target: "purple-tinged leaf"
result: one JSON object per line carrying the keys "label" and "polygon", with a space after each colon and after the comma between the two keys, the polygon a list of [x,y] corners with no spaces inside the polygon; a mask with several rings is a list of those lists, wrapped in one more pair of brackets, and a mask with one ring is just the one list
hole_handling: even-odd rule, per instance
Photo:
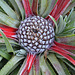
{"label": "purple-tinged leaf", "polygon": [[32,16],[33,15],[32,11],[30,7],[29,0],[22,0],[22,2],[24,6],[26,18]]}
{"label": "purple-tinged leaf", "polygon": [[[71,2],[71,0],[58,0],[55,6],[49,15],[50,15],[55,18],[56,22],[60,16],[65,10]],[[49,19],[49,16],[47,16],[46,19]]]}
{"label": "purple-tinged leaf", "polygon": [[68,43],[75,42],[75,34],[71,34],[73,35],[61,36],[56,36],[58,42],[64,43]]}
{"label": "purple-tinged leaf", "polygon": [[42,75],[53,75],[55,73],[53,73],[51,69],[51,71],[49,70],[44,58],[44,56],[41,56],[40,61],[40,67],[42,71]]}
{"label": "purple-tinged leaf", "polygon": [[24,16],[25,16],[24,10],[22,4],[20,0],[15,0],[16,3],[20,11],[22,18],[22,20],[24,20]]}
{"label": "purple-tinged leaf", "polygon": [[28,53],[27,58],[27,59],[26,63],[21,72],[20,75],[25,75],[23,74],[28,75],[29,74],[31,69],[36,56],[37,55]]}
{"label": "purple-tinged leaf", "polygon": [[47,56],[49,60],[55,69],[57,71],[58,75],[66,75],[60,63],[54,54],[51,54]]}
{"label": "purple-tinged leaf", "polygon": [[38,0],[33,0],[32,7],[32,11],[34,15],[37,15],[38,13]]}
{"label": "purple-tinged leaf", "polygon": [[72,2],[68,7],[64,13],[62,14],[64,15],[74,7],[75,7],[75,2]]}
{"label": "purple-tinged leaf", "polygon": [[64,49],[73,50],[75,50],[75,46],[68,45],[56,42],[57,41],[54,41],[55,45],[56,45]]}
{"label": "purple-tinged leaf", "polygon": [[39,63],[39,56],[35,58],[34,62],[35,74],[35,75],[39,75],[40,70],[39,72],[40,68]]}
{"label": "purple-tinged leaf", "polygon": [[67,59],[74,65],[75,65],[75,60],[68,55],[63,53],[62,52],[55,49],[53,49],[53,51],[63,56]]}
{"label": "purple-tinged leaf", "polygon": [[67,54],[74,56],[75,56],[75,54],[72,53],[66,50],[62,47],[62,48],[59,46],[55,44],[55,46],[53,46],[49,49],[56,49],[57,51],[61,51],[62,53]]}

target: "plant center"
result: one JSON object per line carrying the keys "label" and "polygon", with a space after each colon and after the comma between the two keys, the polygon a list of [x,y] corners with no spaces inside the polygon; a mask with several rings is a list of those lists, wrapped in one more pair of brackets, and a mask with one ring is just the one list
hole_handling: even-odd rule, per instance
{"label": "plant center", "polygon": [[45,51],[46,49],[50,48],[54,40],[54,35],[55,37],[54,30],[54,29],[51,23],[45,19],[41,17],[37,16],[32,16],[34,17],[30,17],[21,22],[20,26],[19,27],[17,37],[18,35],[19,44],[24,47],[25,50],[32,53],[41,53]]}

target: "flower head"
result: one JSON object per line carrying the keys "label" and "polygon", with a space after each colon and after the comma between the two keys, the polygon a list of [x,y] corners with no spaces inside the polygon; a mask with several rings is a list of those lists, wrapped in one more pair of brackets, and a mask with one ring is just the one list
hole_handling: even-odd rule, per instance
{"label": "flower head", "polygon": [[[32,10],[30,7],[29,0],[22,0],[23,5],[25,10],[25,20],[23,21],[21,21],[19,28],[14,28],[1,24],[0,23],[0,28],[4,33],[6,36],[7,37],[12,39],[18,42],[27,52],[27,59],[25,67],[23,68],[20,74],[21,75],[28,75],[30,71],[34,61],[38,59],[36,58],[37,54],[39,54],[47,50],[51,50],[63,56],[68,59],[71,63],[75,65],[75,60],[68,55],[72,55],[75,56],[75,54],[72,53],[68,51],[68,49],[71,50],[71,49],[75,50],[75,46],[71,46],[59,43],[54,40],[55,35],[54,30],[54,23],[50,17],[49,16],[50,15],[57,21],[62,13],[63,13],[68,6],[70,4],[71,0],[58,0],[55,6],[48,16],[45,19],[43,17],[37,16],[38,14],[37,15],[38,0],[33,0],[32,6]],[[1,37],[1,33],[0,35]]]}
{"label": "flower head", "polygon": [[54,40],[54,34],[55,36],[54,31],[54,29],[51,23],[43,18],[38,16],[34,16],[26,18],[24,21],[23,20],[19,28],[17,33],[19,42],[25,49],[26,50],[30,53],[35,53],[33,54],[40,53],[41,53],[47,49],[50,48]]}

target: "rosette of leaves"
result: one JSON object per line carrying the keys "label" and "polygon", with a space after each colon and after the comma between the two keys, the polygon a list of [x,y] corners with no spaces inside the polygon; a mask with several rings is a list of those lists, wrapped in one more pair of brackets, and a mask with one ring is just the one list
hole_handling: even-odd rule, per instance
{"label": "rosette of leaves", "polygon": [[[23,60],[26,58],[26,52],[19,44],[12,40],[7,38],[4,33],[0,30],[0,32],[2,35],[2,37],[0,37],[0,74],[3,75],[19,75],[20,72],[23,66],[24,66],[26,61]],[[39,70],[34,69],[34,65],[31,70],[30,75],[74,75],[75,73],[75,66],[72,64],[66,59],[62,56],[52,51],[49,51],[39,55],[41,57],[37,60],[40,60],[39,64],[40,62]],[[60,17],[60,18],[57,22],[52,18],[56,26],[55,31],[55,35],[56,33],[55,37],[56,41],[71,45],[75,45],[75,7],[74,9],[75,5],[75,1],[73,0],[72,1],[72,2],[66,10]],[[22,4],[21,0],[0,0],[0,24],[5,24],[11,27],[13,27],[17,28],[22,20],[26,19],[25,18],[24,8]],[[45,17],[48,15],[53,8],[57,0],[38,0],[38,11],[36,11],[40,16]],[[32,5],[32,0],[30,0],[30,4]],[[71,52],[75,53],[74,49],[73,52],[71,49]],[[72,57],[75,59],[75,58],[73,55]],[[35,65],[38,65],[38,63],[36,60],[37,64]],[[22,64],[22,67],[21,66]]]}

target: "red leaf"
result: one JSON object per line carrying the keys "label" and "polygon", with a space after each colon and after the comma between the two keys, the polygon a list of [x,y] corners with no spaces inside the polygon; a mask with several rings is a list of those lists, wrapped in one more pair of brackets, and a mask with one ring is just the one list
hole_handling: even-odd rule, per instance
{"label": "red leaf", "polygon": [[16,28],[14,28],[1,24],[0,24],[0,29],[1,29],[5,31],[11,32],[15,32],[19,29]]}
{"label": "red leaf", "polygon": [[54,42],[55,44],[60,47],[66,49],[71,50],[75,50],[75,46],[66,45],[61,43],[56,42],[55,40]]}
{"label": "red leaf", "polygon": [[56,46],[52,46],[51,49],[54,49],[61,52],[65,54],[69,54],[70,55],[75,56],[75,54],[72,53],[64,49],[59,46],[60,47]]}
{"label": "red leaf", "polygon": [[39,75],[39,68],[40,70],[39,61],[39,56],[35,58],[34,63],[34,64],[36,75]]}
{"label": "red leaf", "polygon": [[29,53],[27,56],[27,60],[25,66],[21,72],[20,75],[28,75],[31,69],[33,63],[35,59],[36,55],[32,54]]}
{"label": "red leaf", "polygon": [[26,18],[33,15],[32,11],[30,7],[29,0],[22,0],[22,2],[24,6],[26,17]]}
{"label": "red leaf", "polygon": [[32,7],[33,14],[36,15],[38,14],[38,0],[33,0]]}
{"label": "red leaf", "polygon": [[[16,37],[17,39],[16,32],[18,29],[17,28],[13,28],[2,24],[0,24],[0,28],[4,33],[6,36],[7,37],[12,39],[16,41],[17,41],[16,39]],[[1,33],[0,35],[1,37]]]}
{"label": "red leaf", "polygon": [[59,54],[63,56],[71,62],[71,63],[75,65],[75,60],[68,55],[63,53],[62,52],[55,49],[52,50]]}
{"label": "red leaf", "polygon": [[[55,6],[49,15],[50,15],[55,18],[56,22],[60,16],[65,10],[71,2],[71,0],[58,0]],[[49,19],[49,16],[47,16],[46,19]]]}

